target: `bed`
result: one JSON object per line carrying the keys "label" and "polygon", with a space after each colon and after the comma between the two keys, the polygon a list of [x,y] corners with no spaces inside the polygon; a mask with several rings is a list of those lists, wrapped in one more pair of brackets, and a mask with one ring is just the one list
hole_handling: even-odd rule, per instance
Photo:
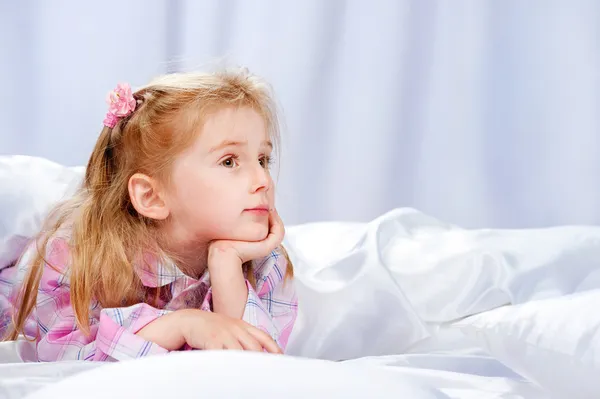
{"label": "bed", "polygon": [[[98,364],[81,362],[37,363],[31,342],[23,341],[0,343],[0,398],[11,398],[165,396],[177,385],[180,397],[197,397],[199,390],[210,397],[366,397],[455,398],[600,398],[600,256],[600,226],[572,226],[519,230],[468,230],[441,221],[412,208],[393,209],[368,223],[313,223],[288,227],[284,243],[294,264],[300,306],[298,320],[284,356],[239,352],[194,351],[123,362]],[[81,179],[82,168],[68,168],[37,157],[0,156],[0,268],[14,260],[53,202],[71,193]]]}

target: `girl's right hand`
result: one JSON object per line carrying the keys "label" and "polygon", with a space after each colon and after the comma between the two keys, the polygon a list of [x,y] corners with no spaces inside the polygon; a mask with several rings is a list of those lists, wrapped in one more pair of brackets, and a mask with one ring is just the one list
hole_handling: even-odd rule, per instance
{"label": "girl's right hand", "polygon": [[195,349],[208,350],[231,349],[257,351],[261,352],[264,350],[271,353],[281,354],[282,352],[276,342],[265,332],[239,319],[235,319],[221,314],[203,311],[196,309],[186,309],[177,311],[179,315],[178,325],[185,342],[191,347]]}

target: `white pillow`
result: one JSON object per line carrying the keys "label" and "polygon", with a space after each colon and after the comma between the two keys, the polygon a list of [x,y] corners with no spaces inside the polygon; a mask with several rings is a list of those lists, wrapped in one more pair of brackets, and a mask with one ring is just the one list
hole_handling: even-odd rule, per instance
{"label": "white pillow", "polygon": [[84,171],[84,167],[66,167],[42,158],[23,156],[0,156],[0,269],[14,262],[21,254],[29,239],[33,237],[40,229],[44,219],[50,210],[56,203],[74,192],[82,180]]}
{"label": "white pillow", "polygon": [[274,398],[387,398],[440,399],[449,397],[436,389],[424,387],[411,381],[409,377],[400,376],[393,373],[382,373],[378,368],[260,353],[236,351],[190,351],[109,364],[70,377],[32,393],[26,399],[49,398],[110,398],[123,397],[158,398],[162,399],[174,396],[181,398],[233,398],[258,397],[266,399]]}
{"label": "white pillow", "polygon": [[520,305],[503,307],[464,319],[454,325],[468,335],[477,339],[492,355],[505,364],[558,398],[600,398],[600,290],[597,289],[561,297],[535,301]]}

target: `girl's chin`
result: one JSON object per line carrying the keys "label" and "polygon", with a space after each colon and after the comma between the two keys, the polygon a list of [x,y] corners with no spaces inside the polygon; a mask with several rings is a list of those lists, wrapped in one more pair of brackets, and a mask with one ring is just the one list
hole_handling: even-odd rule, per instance
{"label": "girl's chin", "polygon": [[234,238],[230,238],[237,241],[243,241],[256,242],[264,240],[268,235],[268,226],[263,224],[256,223],[252,223],[252,225],[248,225],[244,226],[237,230],[236,234],[234,234]]}

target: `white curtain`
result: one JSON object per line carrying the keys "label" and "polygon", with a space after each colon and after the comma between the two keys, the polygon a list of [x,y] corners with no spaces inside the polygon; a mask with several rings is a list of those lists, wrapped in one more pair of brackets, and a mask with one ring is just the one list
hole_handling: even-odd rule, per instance
{"label": "white curtain", "polygon": [[104,95],[121,80],[139,86],[159,72],[194,69],[211,63],[241,64],[272,81],[285,118],[278,191],[278,206],[287,224],[321,220],[369,220],[394,207],[411,206],[449,222],[468,227],[528,227],[564,224],[595,224],[600,222],[600,2],[593,0],[413,0],[326,0],[279,1],[259,0],[112,0],[94,1],[60,0],[0,0],[0,153],[43,156],[68,165],[84,164],[97,136],[105,110]]}

